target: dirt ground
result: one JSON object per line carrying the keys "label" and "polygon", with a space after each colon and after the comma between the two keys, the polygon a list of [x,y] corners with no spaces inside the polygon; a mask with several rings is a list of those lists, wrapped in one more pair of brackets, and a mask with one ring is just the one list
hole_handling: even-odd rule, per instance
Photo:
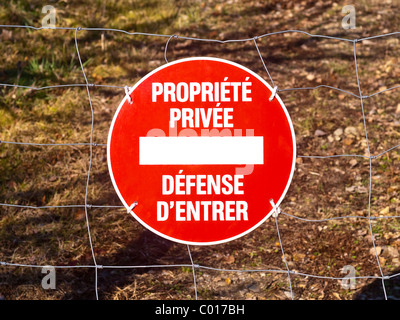
{"label": "dirt ground", "polygon": [[[88,215],[95,256],[99,265],[110,266],[185,265],[175,267],[149,268],[97,269],[99,299],[195,299],[195,291],[200,299],[255,299],[282,300],[291,298],[287,271],[281,248],[289,268],[293,298],[297,300],[317,300],[384,299],[380,267],[387,278],[384,283],[388,299],[400,299],[399,255],[400,243],[399,205],[400,201],[399,172],[400,150],[395,148],[386,153],[381,153],[399,144],[400,126],[400,92],[398,88],[400,77],[399,34],[356,42],[357,64],[363,99],[363,110],[360,101],[354,59],[353,42],[313,37],[297,32],[286,32],[257,39],[257,45],[293,121],[298,153],[293,180],[278,217],[280,244],[274,219],[270,219],[248,235],[228,243],[212,246],[189,246],[195,267],[196,292],[188,247],[161,238],[145,229],[121,208],[88,208]],[[356,5],[356,29],[342,29],[344,2],[322,1],[227,1],[165,0],[104,2],[100,1],[57,1],[57,27],[102,27],[133,31],[212,39],[251,39],[245,42],[220,44],[177,38],[170,39],[167,52],[168,61],[195,56],[209,56],[223,58],[242,64],[270,81],[251,38],[272,32],[294,30],[349,39],[355,39],[399,31],[398,4],[394,1],[359,1]],[[90,151],[89,146],[35,146],[0,143],[0,203],[33,206],[61,206],[84,203]],[[15,264],[71,266],[93,265],[84,208],[19,208],[0,205],[0,261]],[[91,127],[91,112],[85,87],[77,87],[36,90],[0,86],[0,140],[41,143],[70,143],[89,142]],[[74,30],[32,30],[0,28],[0,83],[41,87],[57,84],[85,83],[74,46]],[[132,85],[149,72],[165,63],[164,50],[168,38],[132,35],[110,31],[80,31],[78,35],[79,49],[89,83],[121,86]],[[0,266],[0,299],[95,299],[95,268],[58,268],[56,290],[43,290],[41,268]],[[111,120],[124,94],[123,89],[94,87],[90,91],[94,109],[93,152],[89,187],[87,191],[88,204],[121,206],[109,177],[105,144]],[[42,2],[20,0],[0,5],[1,23],[40,26]],[[357,277],[354,288],[343,288],[344,266],[353,267]],[[377,157],[371,160],[365,157],[310,158],[309,156],[354,155],[369,156],[368,149]],[[356,215],[361,218],[326,219]],[[314,89],[294,90],[288,89],[320,87]],[[324,221],[305,221],[298,218]],[[372,94],[394,88],[376,95]]]}

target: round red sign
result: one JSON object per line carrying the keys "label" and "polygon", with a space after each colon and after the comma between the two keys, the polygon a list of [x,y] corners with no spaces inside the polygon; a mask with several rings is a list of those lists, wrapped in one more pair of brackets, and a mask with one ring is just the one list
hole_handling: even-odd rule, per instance
{"label": "round red sign", "polygon": [[117,109],[109,131],[107,150],[109,172],[116,191],[123,204],[138,221],[148,229],[165,238],[185,244],[208,245],[230,241],[246,234],[264,222],[273,213],[270,198],[279,206],[289,187],[294,171],[296,152],[295,135],[290,117],[281,99],[261,77],[243,66],[223,59],[200,57],[179,60],[163,65],[142,78],[127,94]]}

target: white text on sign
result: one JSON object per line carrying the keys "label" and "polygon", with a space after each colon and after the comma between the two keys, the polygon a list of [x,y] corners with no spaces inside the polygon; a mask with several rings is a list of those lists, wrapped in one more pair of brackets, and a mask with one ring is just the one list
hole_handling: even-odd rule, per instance
{"label": "white text on sign", "polygon": [[157,102],[158,97],[162,96],[164,102],[194,102],[196,95],[200,97],[202,102],[235,102],[240,101],[247,102],[251,102],[252,100],[250,96],[252,83],[247,81],[245,82],[229,82],[226,81],[222,82],[188,82],[190,83],[180,82],[176,84],[172,82],[166,82],[162,83],[156,82],[152,83],[152,102]]}
{"label": "white text on sign", "polygon": [[200,128],[200,124],[205,128],[209,128],[210,126],[216,128],[233,128],[233,124],[231,121],[233,118],[233,108],[207,108],[207,112],[204,108],[197,108],[193,109],[189,108],[170,108],[170,127],[173,128],[175,127],[177,121],[182,120],[182,128]]}
{"label": "white text on sign", "polygon": [[[246,201],[173,201],[168,202],[164,201],[157,201],[157,221],[166,221],[169,217],[170,208],[175,210],[175,221],[248,221],[248,215],[247,213],[248,205]],[[167,175],[162,175],[162,195],[189,195],[193,194],[202,195],[221,195],[219,194],[229,195],[233,194],[238,195],[243,195],[243,175],[231,175],[227,174],[223,175],[180,175],[175,176]]]}
{"label": "white text on sign", "polygon": [[[152,102],[185,103],[198,103],[211,102],[216,103],[216,107],[169,107],[169,129],[184,128],[207,130],[205,128],[229,130],[234,128],[233,117],[234,107],[220,107],[220,103],[239,102],[252,102],[251,91],[252,84],[247,76],[244,82],[237,81],[229,82],[227,76],[223,82],[152,82]],[[263,164],[263,137],[213,137],[181,137],[175,138],[169,137],[142,137],[140,141],[140,163],[148,165],[162,164],[241,164]],[[171,218],[177,221],[248,221],[248,205],[246,201],[217,201],[157,201],[157,221],[166,221]],[[243,175],[162,175],[162,195],[243,195]],[[156,156],[154,150],[163,151],[161,156]],[[241,145],[248,148],[243,152]],[[169,160],[168,155],[175,155]],[[185,155],[191,155],[187,160]],[[164,152],[163,147],[168,147]],[[246,155],[245,160],[241,155]]]}
{"label": "white text on sign", "polygon": [[[251,102],[251,87],[252,83],[248,81],[242,82],[225,82],[180,82],[176,84],[172,82],[163,82],[165,83],[156,82],[152,83],[152,102],[157,102],[158,98],[165,102],[196,102],[196,97],[202,102],[216,102],[218,107],[221,102],[236,102],[240,101],[247,102]],[[233,128],[233,108],[170,108],[170,128],[174,128],[177,122],[181,120],[182,128],[198,128],[202,127],[206,128],[210,127],[217,128]]]}

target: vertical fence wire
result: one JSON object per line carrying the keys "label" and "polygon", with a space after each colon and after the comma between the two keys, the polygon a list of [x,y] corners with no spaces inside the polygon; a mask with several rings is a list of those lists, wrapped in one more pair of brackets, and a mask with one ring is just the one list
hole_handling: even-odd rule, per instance
{"label": "vertical fence wire", "polygon": [[367,148],[369,159],[369,175],[368,198],[368,217],[369,229],[371,237],[377,263],[382,279],[383,295],[384,293],[385,300],[387,300],[387,297],[385,285],[383,277],[384,277],[383,271],[380,262],[376,247],[374,234],[371,222],[371,207],[372,185],[372,161],[370,148],[367,129],[365,113],[363,98],[359,76],[357,59],[356,44],[357,41],[354,41],[353,44],[354,60],[357,84],[359,92],[361,109],[365,134]]}
{"label": "vertical fence wire", "polygon": [[85,80],[86,84],[86,88],[91,114],[90,137],[90,146],[89,144],[90,149],[89,162],[87,176],[85,191],[85,199],[84,197],[85,205],[85,216],[88,234],[88,236],[92,257],[95,267],[96,265],[95,272],[95,293],[97,301],[98,299],[98,270],[97,265],[92,239],[89,220],[88,213],[88,192],[90,181],[91,170],[92,166],[93,152],[93,140],[94,118],[94,112],[90,92],[89,87],[89,83],[87,79],[80,54],[78,45],[77,32],[81,30],[81,27],[76,27],[74,34],[74,38],[76,50],[83,76]]}

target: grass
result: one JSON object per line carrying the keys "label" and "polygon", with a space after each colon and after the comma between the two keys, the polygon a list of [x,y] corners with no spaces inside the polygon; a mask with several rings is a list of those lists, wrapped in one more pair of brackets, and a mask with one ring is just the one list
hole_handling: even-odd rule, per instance
{"label": "grass", "polygon": [[[369,26],[376,14],[366,3],[359,6],[357,17],[358,30],[345,32],[340,27],[340,7],[329,1],[318,7],[311,1],[296,5],[287,1],[224,1],[164,0],[83,1],[73,0],[57,2],[57,25],[65,27],[101,27],[162,34],[172,34],[215,39],[241,39],[273,31],[296,29],[351,38],[378,34],[389,28],[392,32],[399,24],[395,9]],[[0,144],[0,202],[35,206],[84,204],[90,147],[40,147]],[[93,263],[88,240],[84,208],[20,209],[0,206],[0,261],[42,265],[80,265]],[[0,140],[43,143],[76,143],[90,141],[91,112],[85,87],[38,90],[0,87]],[[75,49],[74,31],[2,29],[0,45],[0,82],[38,87],[58,84],[85,83]],[[323,84],[357,92],[351,45],[292,34],[259,39],[258,44],[272,76],[280,88],[308,87]],[[290,267],[304,273],[340,276],[340,269],[346,264],[356,264],[361,276],[376,273],[376,263],[368,256],[369,244],[357,232],[367,230],[367,225],[360,222],[351,224],[341,221],[327,224],[328,228],[319,230],[317,224],[307,224],[280,215],[280,231]],[[357,184],[369,185],[369,168],[362,162],[350,170],[347,159],[329,162],[304,159],[298,166],[284,206],[285,212],[308,218],[319,218],[366,213],[365,194],[344,194],[344,187]],[[126,35],[121,33],[79,31],[77,38],[85,72],[90,83],[116,85],[132,85],[149,72],[164,63],[165,38]],[[188,264],[187,247],[161,239],[145,230],[120,209],[90,208],[88,213],[95,253],[100,265]],[[326,137],[314,137],[315,129],[325,130],[328,136],[340,127],[362,125],[359,101],[331,90],[319,89],[308,91],[287,91],[280,94],[293,118],[300,154],[323,154],[364,153],[366,147],[358,140],[346,147],[340,142],[329,142]],[[192,268],[183,268],[163,270],[102,270],[99,274],[99,291],[102,299],[194,299]],[[273,246],[277,243],[275,221],[270,220],[244,238],[217,247],[191,248],[195,263],[227,269],[284,269],[280,247]],[[41,271],[22,268],[0,268],[0,294],[9,299],[94,299],[92,270],[60,270],[57,290],[48,293],[40,288]],[[204,299],[235,298],[287,299],[283,292],[288,289],[287,275],[250,273],[229,274],[197,270],[199,297]],[[384,38],[379,45],[359,45],[359,61],[363,92],[374,93],[380,86],[397,84],[398,42]],[[168,47],[168,60],[194,56],[216,56],[238,62],[268,79],[253,42],[220,45],[173,38]],[[396,91],[365,101],[373,151],[390,148],[397,139],[394,112],[398,98]],[[93,147],[93,160],[88,193],[88,203],[102,205],[121,205],[109,180],[105,147]],[[111,119],[124,93],[122,89],[90,88],[94,111],[94,142],[105,144]],[[399,152],[394,151],[378,160],[374,175],[384,175],[383,183],[372,186],[376,212],[388,205],[389,199],[399,198],[397,190],[387,195],[388,187],[397,183]],[[3,23],[40,26],[42,1],[14,1],[0,4],[0,18]],[[351,299],[357,292],[341,290],[331,282],[325,284],[295,277],[293,284],[296,298],[336,299],[335,292],[345,299]],[[397,220],[375,223],[374,230],[383,244],[395,243],[399,226]],[[247,288],[253,281],[260,285],[260,293],[254,293]],[[227,253],[234,253],[234,261],[223,259]],[[387,264],[390,272],[395,270],[389,260]],[[309,290],[312,284],[317,287],[316,293]],[[292,259],[294,252],[303,254]]]}

